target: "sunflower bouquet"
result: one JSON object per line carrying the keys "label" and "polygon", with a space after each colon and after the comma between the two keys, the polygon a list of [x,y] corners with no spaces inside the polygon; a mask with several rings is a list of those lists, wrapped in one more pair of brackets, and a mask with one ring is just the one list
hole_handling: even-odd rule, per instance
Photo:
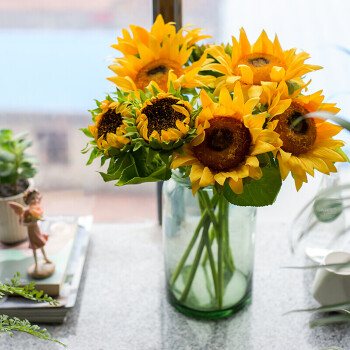
{"label": "sunflower bouquet", "polygon": [[[225,289],[236,268],[229,242],[229,205],[257,207],[274,204],[282,183],[290,173],[293,177],[297,191],[308,181],[307,174],[314,176],[315,169],[325,174],[338,171],[333,163],[347,161],[341,148],[345,142],[333,138],[342,128],[318,117],[316,112],[335,114],[340,110],[332,103],[323,103],[322,90],[312,94],[307,93],[310,82],[305,82],[305,75],[322,67],[304,63],[310,56],[305,52],[299,52],[295,49],[283,50],[276,36],[272,43],[264,31],[253,45],[248,41],[245,31],[241,28],[239,40],[232,36],[232,45],[198,45],[199,41],[209,38],[198,28],[184,27],[177,32],[173,23],[165,23],[159,15],[150,31],[138,26],[130,26],[130,32],[124,29],[113,48],[122,53],[109,67],[115,74],[107,79],[116,84],[116,90],[101,102],[97,101],[97,108],[91,111],[93,124],[82,131],[91,139],[83,152],[91,152],[88,164],[99,157],[102,165],[109,161],[107,171],[100,173],[104,181],[116,181],[116,186],[168,180],[172,177],[189,188],[197,199],[200,216],[191,239],[176,267],[168,271],[170,288],[177,301],[185,306],[202,256],[202,264],[208,264],[211,275],[213,297],[209,308],[219,310],[226,308],[224,300]],[[197,249],[192,263],[188,262],[194,249]],[[217,253],[212,250],[217,245]]]}

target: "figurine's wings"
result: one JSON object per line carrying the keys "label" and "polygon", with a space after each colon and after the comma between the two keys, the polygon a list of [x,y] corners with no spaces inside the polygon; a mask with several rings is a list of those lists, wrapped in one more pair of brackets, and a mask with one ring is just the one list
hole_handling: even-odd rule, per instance
{"label": "figurine's wings", "polygon": [[9,203],[8,201],[8,205],[14,210],[15,214],[19,216],[20,218],[20,222],[23,215],[25,209],[23,208],[25,207],[20,204],[19,203],[10,201]]}

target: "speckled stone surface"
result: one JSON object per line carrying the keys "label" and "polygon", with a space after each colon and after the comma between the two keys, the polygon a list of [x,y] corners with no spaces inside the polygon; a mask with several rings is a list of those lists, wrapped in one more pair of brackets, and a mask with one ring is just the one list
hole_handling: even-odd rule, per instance
{"label": "speckled stone surface", "polygon": [[[280,267],[293,264],[305,264],[304,257],[289,255],[285,224],[260,224],[257,234],[252,304],[230,318],[216,321],[206,321],[191,319],[174,310],[167,302],[165,296],[162,249],[161,244],[161,229],[153,222],[141,224],[102,224],[94,225],[87,259],[77,305],[69,314],[64,325],[46,326],[52,335],[68,345],[68,349],[103,350],[235,350],[323,349],[332,346],[350,350],[350,326],[342,325],[309,329],[310,315],[306,313],[282,315],[287,311],[297,308],[316,306],[310,294],[313,273],[297,270],[287,270]],[[31,349],[40,350],[63,349],[61,346],[34,338],[25,334],[15,334],[13,338],[2,336],[0,343],[0,350],[14,350]]]}

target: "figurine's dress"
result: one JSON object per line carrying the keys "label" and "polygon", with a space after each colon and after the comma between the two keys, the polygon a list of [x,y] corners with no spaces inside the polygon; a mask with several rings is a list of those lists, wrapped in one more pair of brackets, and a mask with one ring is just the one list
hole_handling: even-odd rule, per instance
{"label": "figurine's dress", "polygon": [[23,218],[23,223],[26,227],[27,226],[29,242],[29,248],[32,249],[38,249],[44,247],[48,239],[48,234],[42,233],[41,232],[39,227],[37,223],[38,220],[34,218],[33,217],[30,212],[28,208],[24,211]]}

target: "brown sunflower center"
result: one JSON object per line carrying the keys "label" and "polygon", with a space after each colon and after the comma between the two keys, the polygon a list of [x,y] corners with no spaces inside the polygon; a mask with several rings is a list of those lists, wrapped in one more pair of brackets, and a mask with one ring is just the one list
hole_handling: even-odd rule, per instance
{"label": "brown sunflower center", "polygon": [[[234,69],[234,73],[238,75],[242,75],[238,66],[241,65],[245,65],[250,67],[253,73],[253,84],[258,85],[263,81],[271,81],[271,76],[270,78],[271,71],[274,66],[282,67],[286,70],[286,65],[280,58],[273,55],[268,54],[264,53],[253,53],[241,57],[237,63]],[[243,82],[248,83],[243,80]]]}
{"label": "brown sunflower center", "polygon": [[152,78],[155,76],[160,75],[164,75],[167,71],[167,67],[162,65],[161,65],[157,67],[148,71],[147,74],[149,76]]}
{"label": "brown sunflower center", "polygon": [[182,121],[187,117],[183,114],[174,110],[172,106],[178,102],[179,100],[169,97],[153,100],[151,105],[148,105],[140,111],[147,116],[148,124],[148,138],[155,129],[161,136],[161,130],[166,130],[170,128],[176,128],[176,121],[178,120]]}
{"label": "brown sunflower center", "polygon": [[171,69],[177,76],[181,76],[184,71],[180,64],[174,61],[166,59],[158,59],[147,64],[139,70],[135,78],[135,83],[137,88],[144,90],[148,85],[151,81],[155,81],[159,86],[162,90],[167,91],[167,84],[168,74]]}
{"label": "brown sunflower center", "polygon": [[123,124],[123,121],[122,117],[120,113],[116,113],[114,109],[108,109],[102,116],[98,124],[98,139],[99,137],[104,136],[105,141],[106,139],[107,133],[116,133],[117,128]]}
{"label": "brown sunflower center", "polygon": [[253,58],[248,60],[249,63],[255,67],[261,67],[270,63],[270,61],[264,57],[256,57],[258,58]]}
{"label": "brown sunflower center", "polygon": [[233,135],[231,130],[227,129],[215,129],[211,134],[208,140],[208,147],[215,151],[222,151],[226,149],[232,144],[233,140]]}
{"label": "brown sunflower center", "polygon": [[307,152],[312,149],[316,139],[317,132],[314,120],[310,118],[303,119],[293,126],[293,124],[297,119],[309,113],[305,107],[295,102],[292,102],[289,108],[282,114],[274,118],[279,120],[279,121],[275,130],[279,134],[283,144],[282,149],[295,155],[299,155]]}
{"label": "brown sunflower center", "polygon": [[242,122],[232,117],[216,117],[210,120],[210,127],[206,131],[205,138],[203,142],[197,146],[193,147],[194,152],[197,158],[206,166],[215,170],[220,171],[232,169],[239,165],[245,158],[248,155],[251,142],[251,136],[248,128],[246,128]]}

